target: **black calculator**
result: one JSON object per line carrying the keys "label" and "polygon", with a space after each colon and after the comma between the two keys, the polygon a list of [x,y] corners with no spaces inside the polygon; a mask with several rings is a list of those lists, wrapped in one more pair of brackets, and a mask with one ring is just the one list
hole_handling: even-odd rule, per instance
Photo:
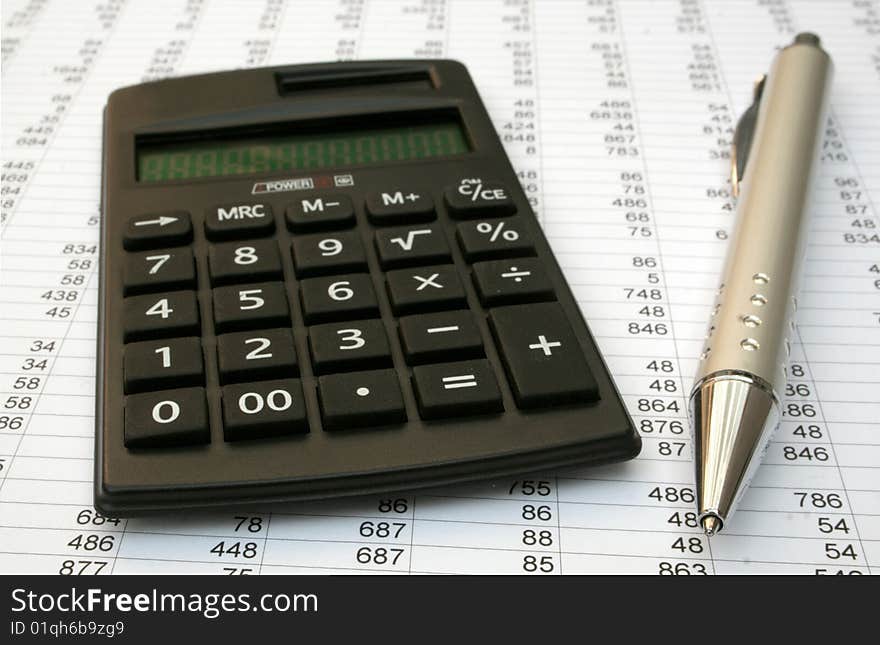
{"label": "black calculator", "polygon": [[464,65],[448,60],[406,60],[308,65],[233,71],[151,82],[114,91],[105,107],[97,387],[95,504],[101,511],[122,516],[164,509],[312,499],[440,485],[540,469],[632,458],[641,449],[639,438]]}

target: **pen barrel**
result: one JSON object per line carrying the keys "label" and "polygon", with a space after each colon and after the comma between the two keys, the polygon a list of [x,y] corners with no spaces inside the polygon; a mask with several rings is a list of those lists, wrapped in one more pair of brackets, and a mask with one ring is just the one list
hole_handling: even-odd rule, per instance
{"label": "pen barrel", "polygon": [[824,132],[828,97],[833,70],[830,58],[817,44],[795,43],[781,50],[773,62],[762,93],[755,131],[739,190],[736,221],[695,381],[695,389],[706,377],[720,373],[742,372],[757,378],[776,397],[785,383],[794,315],[809,225],[809,202],[812,179],[819,164],[818,156]]}

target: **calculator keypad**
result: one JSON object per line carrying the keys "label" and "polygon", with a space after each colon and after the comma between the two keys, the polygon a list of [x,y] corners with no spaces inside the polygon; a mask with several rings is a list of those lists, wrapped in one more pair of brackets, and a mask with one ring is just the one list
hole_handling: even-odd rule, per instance
{"label": "calculator keypad", "polygon": [[[205,211],[206,256],[210,319],[202,322],[199,314],[197,260],[189,246],[193,232],[189,215],[183,212],[131,219],[125,233],[126,256],[123,270],[125,347],[123,365],[126,446],[140,448],[203,443],[210,440],[206,392],[206,365],[216,369],[223,440],[239,442],[309,432],[307,388],[313,387],[322,428],[329,431],[399,425],[408,421],[402,386],[410,388],[420,417],[427,420],[503,413],[501,366],[517,408],[527,408],[596,400],[599,391],[536,250],[524,221],[512,215],[512,202],[502,185],[465,181],[442,192],[449,215],[467,220],[454,225],[456,244],[470,270],[459,267],[445,227],[436,220],[435,199],[426,191],[397,189],[366,195],[363,209],[375,227],[367,238],[355,226],[355,200],[343,192],[310,193],[288,202],[285,212],[286,227],[292,230],[288,260],[296,277],[285,283],[284,248],[275,237],[275,217],[269,204],[259,202],[213,206]],[[297,307],[303,316],[306,355],[299,355],[292,325]],[[469,290],[485,310],[487,329],[469,305]],[[487,343],[496,347],[502,363],[497,370],[487,356]],[[217,339],[206,349],[199,333],[213,328]],[[391,326],[381,316],[381,298],[396,318]],[[371,272],[372,253],[382,273]],[[396,342],[402,359],[394,359]],[[215,353],[207,364],[205,350]]]}

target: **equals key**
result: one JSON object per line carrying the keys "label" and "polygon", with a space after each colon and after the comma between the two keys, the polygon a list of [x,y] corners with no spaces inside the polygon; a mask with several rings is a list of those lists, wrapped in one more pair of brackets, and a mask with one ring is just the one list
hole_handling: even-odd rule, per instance
{"label": "equals key", "polygon": [[426,419],[480,415],[502,412],[503,406],[500,393],[493,369],[487,360],[469,361],[414,367],[412,379],[418,404],[420,415]]}

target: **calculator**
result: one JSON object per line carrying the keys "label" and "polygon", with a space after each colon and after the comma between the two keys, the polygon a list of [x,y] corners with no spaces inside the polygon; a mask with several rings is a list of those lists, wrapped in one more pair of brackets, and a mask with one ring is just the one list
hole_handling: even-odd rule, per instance
{"label": "calculator", "polygon": [[640,439],[464,65],[448,59],[334,63],[233,71],[150,82],[113,91],[104,110],[101,253],[98,315],[95,506],[118,517],[166,509],[313,499],[441,485],[542,469],[627,459],[639,453]]}

